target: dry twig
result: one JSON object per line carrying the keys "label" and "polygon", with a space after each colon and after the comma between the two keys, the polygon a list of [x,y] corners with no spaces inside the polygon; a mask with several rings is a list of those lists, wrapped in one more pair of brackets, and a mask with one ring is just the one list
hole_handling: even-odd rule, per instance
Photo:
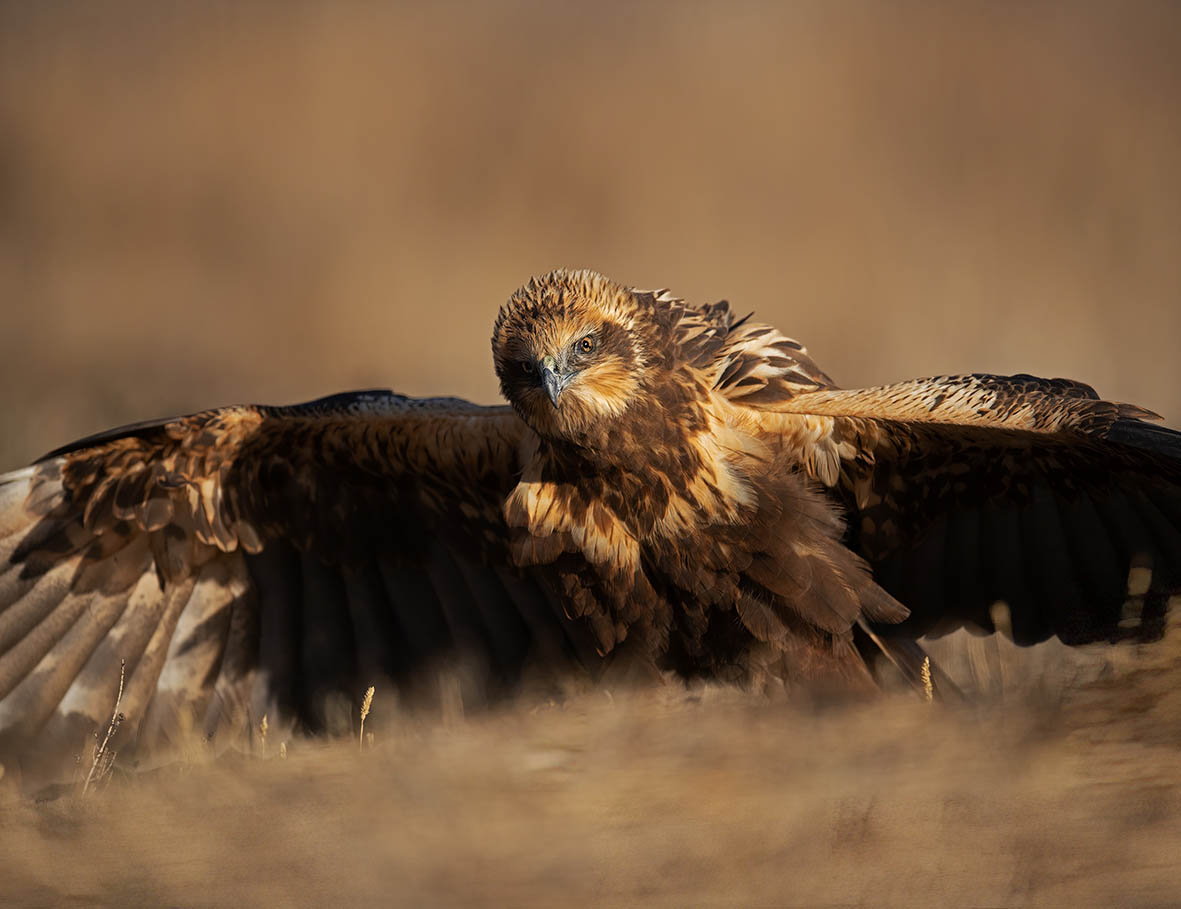
{"label": "dry twig", "polygon": [[91,767],[83,786],[82,795],[86,794],[92,785],[112,772],[115,755],[114,751],[108,752],[108,746],[111,739],[123,721],[124,716],[119,709],[124,688],[125,674],[125,661],[121,659],[120,664],[120,675],[118,692],[106,733],[100,745],[96,748]]}

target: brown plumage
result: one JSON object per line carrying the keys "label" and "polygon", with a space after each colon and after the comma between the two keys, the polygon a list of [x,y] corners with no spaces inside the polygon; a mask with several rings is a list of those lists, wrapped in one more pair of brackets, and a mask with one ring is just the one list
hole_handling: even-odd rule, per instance
{"label": "brown plumage", "polygon": [[965,624],[992,631],[997,601],[1007,604],[1013,638],[1025,644],[1056,635],[1069,643],[1160,635],[1168,596],[1181,584],[1181,435],[1146,422],[1146,410],[1100,401],[1090,387],[1066,380],[984,376],[942,377],[865,390],[839,390],[798,344],[767,325],[732,318],[726,303],[695,307],[666,294],[627,289],[593,273],[559,271],[529,282],[501,309],[492,340],[495,370],[510,409],[368,391],[291,407],[235,407],[125,428],[80,441],[0,480],[0,762],[53,775],[71,762],[111,712],[122,659],[127,668],[119,751],[143,753],[192,733],[221,742],[268,715],[271,728],[347,729],[361,692],[373,683],[397,688],[402,702],[438,703],[440,676],[457,672],[466,703],[483,703],[532,682],[558,685],[570,676],[599,677],[609,666],[735,681],[866,689],[880,656],[917,673],[916,636]]}

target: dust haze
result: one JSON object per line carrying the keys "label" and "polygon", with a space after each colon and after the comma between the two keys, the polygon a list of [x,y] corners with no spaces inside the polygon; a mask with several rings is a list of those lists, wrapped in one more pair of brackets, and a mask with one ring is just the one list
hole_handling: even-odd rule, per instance
{"label": "dust haze", "polygon": [[937,652],[974,694],[970,705],[931,704],[898,691],[872,703],[823,708],[775,701],[731,689],[670,684],[642,691],[602,689],[436,722],[388,713],[362,752],[356,740],[329,743],[267,741],[213,760],[196,749],[187,761],[80,796],[78,787],[51,802],[0,805],[0,888],[11,903],[54,905],[459,905],[852,906],[1175,905],[1181,882],[1176,859],[1181,833],[1179,774],[1181,627],[1157,648],[1071,651],[1053,645],[1030,653],[1001,642],[950,640]]}
{"label": "dust haze", "polygon": [[[0,4],[0,470],[13,468],[70,439],[120,423],[237,402],[287,403],[360,386],[496,401],[488,339],[498,304],[531,275],[557,267],[592,267],[630,285],[668,287],[694,302],[726,298],[804,342],[825,371],[846,387],[971,370],[1073,377],[1181,424],[1181,8],[1167,4],[595,4],[126,3]],[[1167,905],[1180,899],[1181,703],[1173,690],[1181,655],[1175,630],[1162,646],[1111,652],[1021,651],[957,637],[943,654],[977,696],[969,707],[931,706],[899,693],[876,705],[817,710],[720,689],[587,693],[434,724],[391,716],[363,755],[351,744],[292,743],[289,752],[205,760],[111,786],[96,797],[0,804],[0,896],[26,903],[160,904],[275,903],[781,905]]]}

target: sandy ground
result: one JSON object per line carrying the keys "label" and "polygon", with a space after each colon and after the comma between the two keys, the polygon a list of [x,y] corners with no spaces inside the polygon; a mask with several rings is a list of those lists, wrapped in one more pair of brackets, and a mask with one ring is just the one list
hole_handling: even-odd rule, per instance
{"label": "sandy ground", "polygon": [[[904,4],[567,4],[159,3],[0,3],[0,469],[15,467],[69,439],[119,423],[238,401],[288,402],[364,385],[496,400],[487,342],[497,305],[533,272],[586,265],[640,286],[665,285],[694,300],[726,298],[804,340],[825,369],[846,386],[968,370],[1068,375],[1181,422],[1181,105],[1181,7],[1158,3]],[[898,694],[868,706],[815,710],[725,690],[586,693],[559,705],[527,703],[450,724],[393,718],[364,755],[349,744],[291,743],[286,757],[195,758],[184,768],[115,783],[96,797],[0,804],[0,902],[53,905],[425,904],[460,905],[1175,905],[1181,902],[1181,707],[1176,632],[1159,647],[1092,654],[992,650],[978,641],[952,643],[942,657],[980,693],[970,706],[930,706]]]}

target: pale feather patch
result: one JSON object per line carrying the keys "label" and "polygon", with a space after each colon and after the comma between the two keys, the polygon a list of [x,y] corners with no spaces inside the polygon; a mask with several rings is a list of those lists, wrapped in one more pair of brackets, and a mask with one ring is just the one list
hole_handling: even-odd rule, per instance
{"label": "pale feather patch", "polygon": [[204,567],[199,574],[191,596],[178,621],[158,684],[158,689],[192,693],[199,688],[199,681],[215,666],[224,644],[216,639],[198,640],[195,635],[198,629],[215,619],[218,614],[230,608],[234,602],[245,595],[248,586],[245,576],[245,568],[240,558],[217,560]]}
{"label": "pale feather patch", "polygon": [[624,413],[634,398],[638,388],[637,369],[626,365],[616,356],[594,364],[578,374],[564,393],[572,398],[580,406],[598,419],[604,420],[617,418]]}
{"label": "pale feather patch", "polygon": [[593,503],[587,511],[587,520],[583,523],[576,523],[570,515],[568,488],[566,493],[556,484],[539,480],[541,469],[535,458],[525,469],[522,479],[507,499],[504,508],[506,521],[510,527],[525,529],[531,538],[519,541],[514,548],[514,558],[519,565],[547,563],[567,548],[564,544],[557,544],[553,537],[564,537],[594,565],[609,567],[611,575],[633,574],[639,567],[639,544],[618,518],[600,503]]}
{"label": "pale feather patch", "polygon": [[0,578],[0,655],[4,654],[26,635],[58,605],[68,592],[78,565],[78,556],[60,563],[44,574],[36,577],[22,579],[19,565],[14,567]]}
{"label": "pale feather patch", "polygon": [[[0,699],[4,699],[40,662],[80,618],[85,612],[93,596],[87,594],[66,594],[44,615],[37,609],[39,603],[31,603],[28,611],[15,618],[13,624],[5,627],[6,637],[20,630],[21,636],[0,658]],[[38,616],[37,624],[27,631],[26,624],[33,616]],[[67,570],[72,566],[62,565]]]}
{"label": "pale feather patch", "polygon": [[730,415],[733,410],[718,396],[714,396],[715,407],[706,412],[710,415],[708,429],[694,437],[691,443],[703,457],[703,463],[683,489],[673,494],[657,526],[663,535],[676,538],[704,528],[705,524],[732,524],[757,507],[757,494],[748,477],[752,469],[764,469],[770,457],[766,445],[731,421],[724,420],[716,414]]}
{"label": "pale feather patch", "polygon": [[778,412],[894,420],[1004,427],[1043,432],[1066,431],[1081,427],[1105,412],[1113,415],[1123,406],[1099,400],[1089,388],[1061,379],[1047,380],[1026,376],[954,375],[912,380],[895,384],[858,389],[824,389],[808,392],[776,406]]}
{"label": "pale feather patch", "polygon": [[847,442],[834,437],[835,418],[828,416],[806,414],[775,413],[766,415],[765,424],[768,430],[777,434],[786,450],[793,452],[808,474],[828,486],[835,486],[840,480],[842,461],[855,458],[859,450]]}
{"label": "pale feather patch", "polygon": [[[0,728],[17,728],[21,737],[33,734],[48,720],[100,642],[128,605],[126,592],[112,595],[71,595],[31,634],[5,656],[15,658],[0,674],[0,691],[3,695],[0,705]],[[36,651],[41,653],[34,666],[28,666],[28,660]],[[27,653],[20,653],[26,642],[31,644]],[[7,687],[13,679],[20,679],[14,687]]]}
{"label": "pale feather patch", "polygon": [[[245,577],[245,568],[239,557],[211,562],[199,574],[191,596],[179,618],[146,716],[140,730],[140,741],[150,744],[165,740],[178,744],[183,735],[203,725],[214,690],[208,683],[213,679],[223,658],[230,632],[231,609],[246,595],[248,587]],[[210,633],[217,626],[217,634]]]}
{"label": "pale feather patch", "polygon": [[149,700],[154,692],[171,643],[178,620],[193,591],[196,578],[190,577],[166,589],[159,621],[138,663],[125,684],[123,703],[123,711],[126,716],[126,738],[133,738],[143,719]]}
{"label": "pale feather patch", "polygon": [[786,399],[796,394],[832,386],[832,381],[815,364],[808,355],[805,347],[765,323],[748,322],[731,330],[727,336],[725,346],[709,370],[714,386],[723,390],[732,401],[742,404],[744,399],[769,389],[778,389],[777,399]]}
{"label": "pale feather patch", "polygon": [[119,677],[120,661],[126,661],[127,673],[133,670],[154,630],[163,601],[163,596],[155,576],[149,573],[142,576],[139,581],[126,595],[127,605],[110,630],[98,645],[63,697],[59,709],[60,714],[78,713],[89,717],[97,724],[108,718],[114,699]]}
{"label": "pale feather patch", "polygon": [[[0,539],[4,539],[30,526],[31,520],[26,508],[26,503],[33,486],[36,469],[31,467],[0,476]],[[0,548],[0,558],[6,563],[7,557]],[[60,483],[57,489],[60,493]]]}

